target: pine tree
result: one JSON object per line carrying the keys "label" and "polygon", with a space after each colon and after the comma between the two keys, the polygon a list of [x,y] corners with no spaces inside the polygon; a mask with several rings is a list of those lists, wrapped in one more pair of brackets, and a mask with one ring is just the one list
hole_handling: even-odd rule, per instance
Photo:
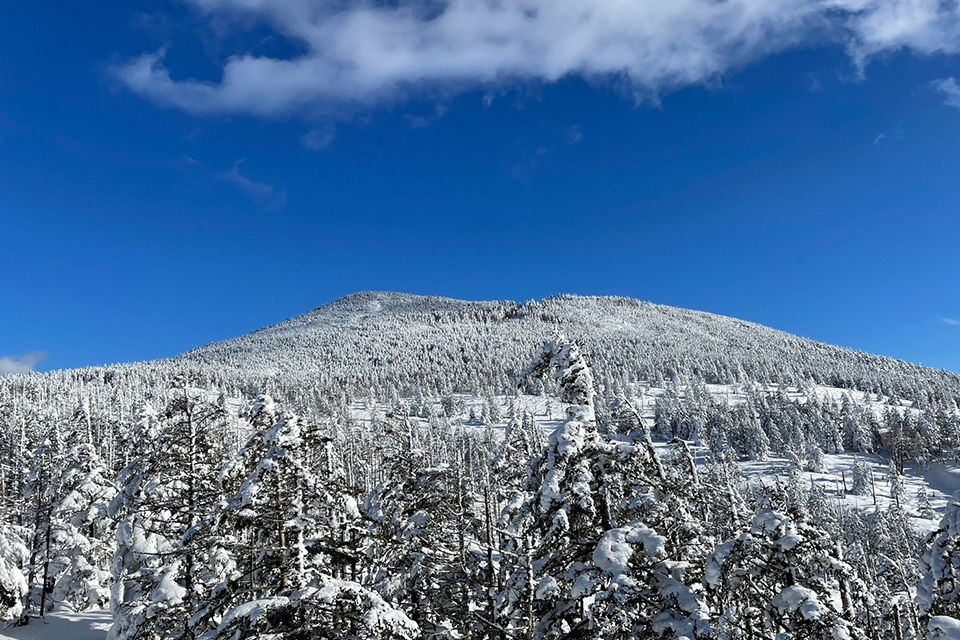
{"label": "pine tree", "polygon": [[28,592],[28,583],[22,569],[27,563],[30,555],[27,546],[23,543],[26,533],[22,527],[0,520],[0,621],[19,620],[23,612],[24,600]]}
{"label": "pine tree", "polygon": [[887,477],[888,483],[890,490],[890,496],[897,508],[901,507],[905,492],[904,482],[898,467],[891,461],[888,468]]}
{"label": "pine tree", "polygon": [[[219,524],[237,533],[224,543],[234,551],[236,562],[206,602],[200,604],[194,622],[212,627],[206,638],[239,640],[247,638],[411,638],[417,631],[416,624],[373,592],[352,581],[335,578],[330,574],[343,559],[337,546],[346,522],[359,516],[354,499],[333,490],[309,463],[316,430],[288,412],[262,432],[256,432],[239,456],[236,464],[228,466],[231,475],[244,468],[248,473],[235,496],[229,498]],[[264,399],[253,424],[269,423],[264,414],[274,415],[272,400]]]}
{"label": "pine tree", "polygon": [[960,492],[956,492],[948,501],[938,528],[930,537],[927,548],[920,561],[921,580],[917,592],[917,604],[921,614],[926,618],[933,616],[949,616],[960,619],[960,576],[957,571],[960,566]]}
{"label": "pine tree", "polygon": [[225,457],[224,445],[229,419],[221,400],[211,400],[206,392],[188,386],[181,381],[171,393],[172,398],[159,422],[150,410],[145,411],[134,430],[137,438],[133,448],[138,454],[118,476],[119,492],[109,510],[119,521],[113,574],[115,581],[112,604],[115,619],[109,635],[112,640],[153,640],[196,637],[199,633],[190,620],[194,610],[206,598],[224,569],[219,549],[210,542],[215,539],[208,516],[222,498],[218,477]]}
{"label": "pine tree", "polygon": [[863,411],[855,405],[849,394],[844,394],[841,405],[840,413],[841,417],[843,437],[843,445],[846,450],[851,451],[869,453],[873,450],[871,435],[862,417]]}
{"label": "pine tree", "polygon": [[475,548],[480,537],[481,523],[476,508],[480,502],[464,478],[462,464],[429,466],[422,463],[423,453],[414,451],[407,454],[392,478],[371,497],[370,514],[375,523],[374,537],[385,541],[377,564],[384,573],[377,592],[393,601],[409,603],[409,614],[427,636],[450,634],[456,636],[469,634],[472,624],[469,612],[475,607],[476,595],[468,586],[472,575],[468,547]]}
{"label": "pine tree", "polygon": [[852,470],[852,487],[850,493],[859,496],[869,495],[872,490],[872,472],[869,466],[865,464],[859,457],[855,457],[854,464]]}
{"label": "pine tree", "polygon": [[921,485],[917,493],[917,508],[919,517],[927,519],[932,519],[935,514],[930,501],[929,494],[925,486]]}
{"label": "pine tree", "polygon": [[805,452],[805,463],[804,468],[806,471],[819,473],[824,471],[825,467],[824,454],[822,448],[813,440],[809,440]]}
{"label": "pine tree", "polygon": [[[64,603],[74,610],[105,607],[110,599],[112,545],[115,534],[112,520],[108,517],[109,505],[116,493],[107,468],[92,444],[87,441],[70,446],[65,454],[54,491],[60,497],[51,514],[52,533],[50,578],[53,582],[53,600],[58,603]],[[86,437],[74,434],[73,441]]]}
{"label": "pine tree", "polygon": [[[637,425],[632,439],[620,446],[601,435],[596,424],[590,371],[577,347],[559,337],[546,346],[535,374],[552,372],[565,402],[571,403],[565,424],[551,435],[545,452],[534,464],[528,485],[529,498],[517,508],[509,526],[510,541],[505,552],[518,560],[508,578],[503,601],[508,612],[513,614],[509,625],[513,633],[534,638],[596,637],[627,638],[670,632],[678,636],[705,637],[708,632],[705,602],[687,585],[686,564],[673,561],[667,549],[690,542],[689,516],[680,500],[667,504],[658,503],[659,494],[647,493],[655,480],[640,480],[651,472],[666,492],[675,479],[657,457],[642,419],[634,409]],[[679,466],[696,476],[696,470],[683,441],[677,443],[686,454],[678,456]],[[662,536],[643,521],[657,520],[669,535]],[[622,484],[622,477],[647,486],[642,491]],[[622,512],[624,523],[619,525],[614,502]]]}
{"label": "pine tree", "polygon": [[23,519],[30,531],[28,548],[30,553],[27,575],[27,590],[18,625],[27,625],[32,617],[43,617],[52,607],[52,601],[48,601],[52,588],[50,572],[54,523],[52,513],[60,497],[57,492],[56,475],[61,467],[63,444],[58,427],[55,423],[48,435],[41,440],[32,457],[30,472],[24,488],[26,512]]}
{"label": "pine tree", "polygon": [[795,520],[783,512],[762,508],[757,513],[749,530],[717,546],[706,565],[705,579],[713,606],[719,615],[715,625],[721,639],[790,637],[829,640],[866,637],[857,625],[858,610],[864,606],[864,589],[850,565],[844,562],[840,549],[825,532],[802,520]]}

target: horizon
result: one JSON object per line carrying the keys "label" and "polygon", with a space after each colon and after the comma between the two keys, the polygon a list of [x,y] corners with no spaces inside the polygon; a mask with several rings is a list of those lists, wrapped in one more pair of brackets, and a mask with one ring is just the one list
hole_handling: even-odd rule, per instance
{"label": "horizon", "polygon": [[92,14],[81,7],[18,4],[0,26],[0,58],[6,62],[0,99],[0,372],[63,369],[164,358],[271,325],[360,290],[405,291],[470,300],[543,298],[561,290],[583,295],[617,295],[742,319],[818,341],[949,371],[960,372],[960,248],[956,167],[960,165],[960,8],[892,0],[824,5],[814,2],[582,3],[576,13],[566,4],[446,0],[434,6],[413,0],[374,6],[349,1],[335,6],[313,0],[146,0],[133,4],[108,0]]}

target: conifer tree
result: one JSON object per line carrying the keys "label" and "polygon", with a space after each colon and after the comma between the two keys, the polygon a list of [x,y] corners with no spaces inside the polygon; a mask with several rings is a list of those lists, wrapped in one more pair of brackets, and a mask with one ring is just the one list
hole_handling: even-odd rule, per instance
{"label": "conifer tree", "polygon": [[22,569],[27,563],[29,558],[29,551],[23,542],[26,532],[23,528],[0,519],[0,621],[8,621],[19,620],[23,611],[24,601],[28,591],[27,579]]}
{"label": "conifer tree", "polygon": [[52,599],[57,603],[63,603],[75,610],[104,607],[109,603],[110,595],[112,549],[115,533],[112,520],[108,517],[109,506],[116,493],[107,468],[94,446],[85,436],[75,433],[72,441],[83,440],[67,448],[54,489],[59,498],[52,511],[51,560],[50,578],[53,582]]}
{"label": "conifer tree", "polygon": [[236,532],[224,545],[234,551],[235,563],[194,617],[195,623],[212,627],[205,638],[239,640],[247,638],[412,638],[417,629],[416,624],[377,595],[356,582],[333,577],[332,570],[343,559],[335,543],[347,521],[359,516],[354,499],[334,491],[310,464],[312,427],[303,425],[294,414],[275,412],[272,401],[264,398],[253,424],[270,424],[266,417],[279,414],[275,424],[255,433],[248,444],[238,455],[238,463],[228,467],[233,475],[244,469],[249,472],[236,494],[227,500],[220,524]]}
{"label": "conifer tree", "polygon": [[854,495],[863,496],[870,494],[873,482],[872,471],[868,465],[864,464],[861,458],[856,456],[852,470],[852,487],[850,492]]}
{"label": "conifer tree", "polygon": [[139,441],[132,446],[139,453],[119,475],[119,492],[109,509],[119,520],[117,537],[118,545],[114,560],[114,623],[110,632],[110,640],[160,640],[197,637],[199,633],[190,619],[198,604],[208,597],[223,568],[218,549],[210,544],[213,537],[208,516],[222,497],[218,476],[225,459],[224,442],[229,419],[221,400],[210,399],[207,393],[180,382],[171,392],[172,398],[158,424],[153,412],[145,411],[135,431]]}
{"label": "conifer tree", "polygon": [[938,528],[931,536],[925,552],[920,561],[921,581],[917,591],[917,605],[922,616],[926,617],[943,615],[960,618],[960,552],[960,492],[956,492],[948,501]]}
{"label": "conifer tree", "polygon": [[718,615],[715,625],[721,639],[790,637],[828,640],[865,637],[858,624],[858,615],[864,604],[864,588],[850,565],[844,561],[839,546],[823,531],[803,520],[796,520],[785,513],[762,508],[757,513],[749,530],[718,546],[706,564],[705,579],[713,606]]}

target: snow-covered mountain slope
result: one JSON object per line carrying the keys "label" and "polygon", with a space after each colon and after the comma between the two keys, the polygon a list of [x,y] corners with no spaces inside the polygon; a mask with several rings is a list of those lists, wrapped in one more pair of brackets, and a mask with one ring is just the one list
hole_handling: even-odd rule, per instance
{"label": "snow-covered mountain slope", "polygon": [[491,389],[502,392],[509,390],[542,341],[556,330],[584,343],[600,383],[615,394],[626,383],[641,380],[658,381],[679,376],[717,384],[750,380],[794,383],[802,381],[913,398],[919,389],[955,397],[960,396],[960,377],[954,374],[812,341],[742,320],[624,298],[564,296],[529,302],[472,302],[394,293],[368,292],[348,296],[297,318],[238,338],[197,348],[174,360],[178,364],[213,368],[284,380],[287,384],[304,384],[363,392],[390,388],[402,395]]}
{"label": "snow-covered mountain slope", "polygon": [[[284,324],[163,361],[0,379],[0,574],[7,573],[0,620],[53,612],[52,623],[76,627],[77,638],[97,630],[98,618],[65,618],[66,606],[102,606],[113,597],[113,638],[143,640],[161,623],[171,630],[189,619],[198,638],[235,638],[254,628],[285,638],[302,636],[303,611],[324,637],[384,638],[464,638],[507,628],[509,636],[560,637],[572,626],[593,630],[591,637],[617,637],[609,621],[629,620],[632,637],[660,637],[668,620],[679,637],[724,640],[746,637],[729,624],[747,610],[763,612],[766,632],[755,638],[922,638],[922,630],[960,621],[960,600],[944,589],[956,580],[941,550],[960,549],[960,500],[947,497],[960,486],[960,386],[956,375],[813,342],[732,319],[620,299],[565,297],[523,304],[467,302],[391,294],[357,294]],[[304,543],[290,546],[279,522],[291,523]],[[614,598],[617,584],[643,598]],[[583,342],[548,338],[556,330]],[[759,588],[742,590],[744,575]],[[20,628],[10,638],[34,638]]]}

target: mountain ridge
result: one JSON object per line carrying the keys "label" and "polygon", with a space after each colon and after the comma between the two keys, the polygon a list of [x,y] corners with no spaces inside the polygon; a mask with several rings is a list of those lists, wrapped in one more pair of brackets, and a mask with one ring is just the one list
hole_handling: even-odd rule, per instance
{"label": "mountain ridge", "polygon": [[[394,375],[408,393],[416,393],[415,385],[422,384],[432,393],[455,390],[442,381],[458,372],[477,379],[466,384],[476,391],[479,386],[503,391],[510,386],[543,340],[557,330],[585,343],[602,380],[613,386],[635,380],[683,377],[701,378],[709,382],[738,382],[753,380],[796,382],[806,380],[877,392],[907,389],[931,381],[944,384],[960,395],[960,375],[947,371],[813,340],[742,319],[618,296],[588,296],[565,294],[524,302],[504,300],[476,301],[384,291],[360,291],[246,335],[197,347],[169,360],[178,364],[240,368],[257,375],[313,384],[315,380],[338,387],[382,389]],[[473,363],[480,373],[462,367]]]}

